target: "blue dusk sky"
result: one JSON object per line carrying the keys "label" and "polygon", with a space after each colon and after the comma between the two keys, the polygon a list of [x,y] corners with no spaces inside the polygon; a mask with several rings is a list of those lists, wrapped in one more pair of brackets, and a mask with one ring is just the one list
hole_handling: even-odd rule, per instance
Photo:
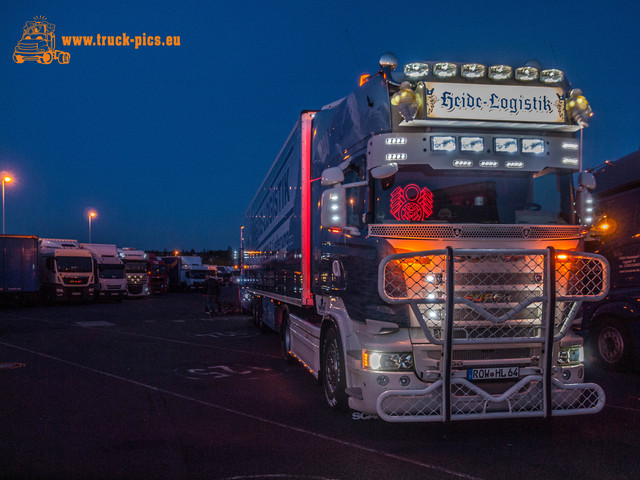
{"label": "blue dusk sky", "polygon": [[[237,249],[242,216],[302,109],[317,109],[350,93],[363,73],[376,73],[382,52],[395,52],[401,65],[413,61],[456,61],[519,65],[536,58],[544,68],[564,69],[574,88],[581,88],[595,114],[584,134],[585,168],[627,155],[640,147],[640,132],[635,119],[640,102],[639,22],[640,1],[625,1],[381,1],[307,0],[285,1],[54,1],[5,0],[0,7],[0,170],[10,171],[15,180],[6,186],[6,233],[88,240],[88,209],[98,211],[92,223],[92,241],[146,249]],[[15,63],[12,56],[25,22],[41,15],[55,25],[57,48],[70,54],[69,64]],[[106,36],[105,46],[63,45],[63,36],[95,36]],[[180,46],[134,46],[136,38],[179,37]],[[130,46],[108,45],[108,37],[124,37]]]}

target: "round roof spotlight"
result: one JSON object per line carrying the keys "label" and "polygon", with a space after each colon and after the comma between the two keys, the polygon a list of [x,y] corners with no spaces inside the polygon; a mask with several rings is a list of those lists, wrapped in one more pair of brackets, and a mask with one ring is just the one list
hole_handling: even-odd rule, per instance
{"label": "round roof spotlight", "polygon": [[484,77],[486,68],[484,65],[476,63],[469,64],[464,64],[461,69],[461,75],[466,78],[479,78]]}
{"label": "round roof spotlight", "polygon": [[433,74],[437,77],[441,79],[452,78],[457,74],[457,65],[453,63],[445,62],[436,63],[433,68]]}
{"label": "round roof spotlight", "polygon": [[561,70],[555,69],[542,70],[540,78],[543,83],[558,83],[564,80],[564,74]]}
{"label": "round roof spotlight", "polygon": [[515,79],[522,81],[532,81],[538,79],[538,69],[532,66],[523,66],[525,67],[520,67],[516,69]]}
{"label": "round roof spotlight", "polygon": [[398,60],[394,53],[386,52],[380,57],[379,64],[382,70],[386,70],[393,71],[397,68],[398,64]]}
{"label": "round roof spotlight", "polygon": [[489,68],[489,78],[496,80],[505,80],[511,78],[512,74],[512,67],[505,65],[494,65]]}

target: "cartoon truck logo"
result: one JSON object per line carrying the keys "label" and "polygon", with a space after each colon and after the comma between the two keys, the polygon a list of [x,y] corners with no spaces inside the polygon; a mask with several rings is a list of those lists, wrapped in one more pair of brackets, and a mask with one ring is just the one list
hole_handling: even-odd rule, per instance
{"label": "cartoon truck logo", "polygon": [[61,64],[68,64],[70,60],[70,53],[56,50],[55,45],[55,25],[42,18],[36,18],[32,21],[27,21],[23,29],[23,36],[14,49],[13,60],[20,64],[26,61],[36,61],[42,64],[51,64],[55,59]]}

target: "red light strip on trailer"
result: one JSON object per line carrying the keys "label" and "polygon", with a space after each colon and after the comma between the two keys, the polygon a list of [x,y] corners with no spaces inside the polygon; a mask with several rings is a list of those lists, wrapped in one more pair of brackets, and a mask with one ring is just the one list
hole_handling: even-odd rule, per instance
{"label": "red light strip on trailer", "polygon": [[301,119],[301,179],[302,191],[301,206],[302,210],[301,214],[302,242],[302,296],[301,301],[303,306],[308,306],[313,305],[313,297],[311,293],[311,199],[311,163],[312,131],[312,122],[316,112],[303,112]]}

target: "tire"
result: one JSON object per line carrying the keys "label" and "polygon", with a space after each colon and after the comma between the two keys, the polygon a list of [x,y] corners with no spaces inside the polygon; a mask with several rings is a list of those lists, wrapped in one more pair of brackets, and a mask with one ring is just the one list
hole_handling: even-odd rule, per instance
{"label": "tire", "polygon": [[288,315],[284,311],[283,316],[281,338],[282,342],[281,343],[283,356],[288,363],[292,363],[294,361],[294,357],[291,353],[291,339],[290,324]]}
{"label": "tire", "polygon": [[347,409],[348,403],[348,398],[345,391],[346,387],[346,378],[344,358],[342,344],[339,332],[333,321],[325,334],[322,341],[321,376],[321,381],[327,402],[330,407],[337,411],[342,411]]}
{"label": "tire", "polygon": [[622,370],[626,369],[632,365],[635,352],[632,335],[627,326],[620,319],[608,317],[600,321],[596,332],[594,349],[599,363],[604,367],[617,370]]}

